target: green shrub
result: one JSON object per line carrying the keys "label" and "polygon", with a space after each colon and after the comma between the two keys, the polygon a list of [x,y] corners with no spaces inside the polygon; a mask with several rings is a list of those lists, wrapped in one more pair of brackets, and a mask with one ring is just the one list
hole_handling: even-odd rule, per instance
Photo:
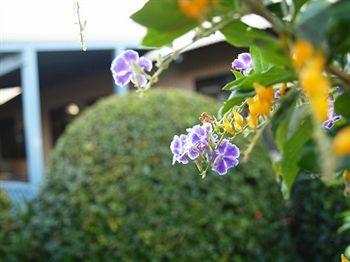
{"label": "green shrub", "polygon": [[35,201],[35,216],[31,221],[29,228],[33,235],[31,245],[38,258],[56,260],[122,260],[126,261],[153,260],[191,261],[196,260],[215,261],[220,260],[241,261],[249,259],[276,261],[292,260],[287,228],[284,217],[284,204],[278,187],[273,180],[273,176],[266,152],[258,148],[252,156],[250,162],[230,171],[227,176],[211,175],[203,180],[192,165],[173,167],[169,145],[173,135],[183,132],[198,121],[196,117],[203,111],[214,112],[219,105],[205,97],[182,91],[158,90],[146,93],[142,98],[135,94],[119,97],[113,96],[102,100],[83,113],[66,131],[59,141],[53,153],[50,171],[39,196]]}
{"label": "green shrub", "polygon": [[0,255],[1,261],[16,261],[21,260],[26,256],[22,256],[27,253],[29,246],[28,247],[29,241],[25,237],[26,233],[21,230],[26,228],[28,224],[28,216],[30,215],[30,211],[26,209],[26,212],[21,212],[18,206],[15,206],[7,195],[4,191],[0,190]]}
{"label": "green shrub", "polygon": [[343,184],[340,180],[340,185],[335,184],[328,187],[318,179],[310,179],[310,176],[305,176],[300,178],[294,186],[292,197],[291,205],[289,209],[290,225],[290,230],[296,251],[302,259],[302,261],[339,261],[341,255],[350,243],[350,237],[349,232],[337,233],[337,231],[342,225],[342,218],[340,215],[345,211],[350,209],[350,199],[345,197],[343,193]]}
{"label": "green shrub", "polygon": [[0,191],[0,254],[5,254],[6,250],[8,247],[9,243],[9,239],[10,233],[16,225],[15,225],[12,214],[11,213],[11,202],[6,193],[1,190]]}

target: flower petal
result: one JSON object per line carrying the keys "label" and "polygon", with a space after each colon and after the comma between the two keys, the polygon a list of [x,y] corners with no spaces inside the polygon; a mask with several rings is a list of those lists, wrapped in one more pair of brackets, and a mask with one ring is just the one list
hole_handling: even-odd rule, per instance
{"label": "flower petal", "polygon": [[197,150],[194,148],[190,148],[188,151],[188,157],[193,160],[198,158],[199,156],[199,154],[198,150]]}
{"label": "flower petal", "polygon": [[223,139],[221,143],[220,144],[217,149],[219,154],[224,154],[226,150],[227,144],[229,143],[227,139]]}
{"label": "flower petal", "polygon": [[122,53],[122,55],[126,61],[127,63],[131,64],[133,62],[138,62],[139,60],[139,56],[137,52],[132,50],[126,50],[126,51]]}
{"label": "flower petal", "polygon": [[242,61],[241,61],[237,59],[235,59],[232,63],[232,69],[236,70],[240,70],[244,68],[245,66]]}
{"label": "flower petal", "polygon": [[152,70],[152,64],[151,60],[148,59],[144,57],[141,57],[139,60],[138,65],[144,70],[148,72]]}
{"label": "flower petal", "polygon": [[138,86],[143,87],[147,84],[147,79],[143,74],[135,73],[133,75],[132,73],[131,79],[132,83],[133,83]]}
{"label": "flower petal", "polygon": [[206,122],[207,123],[204,123],[202,127],[203,127],[203,129],[207,132],[212,132],[213,129],[211,124]]}
{"label": "flower petal", "polygon": [[224,155],[230,157],[238,158],[240,154],[240,152],[239,148],[235,145],[228,142],[226,148]]}
{"label": "flower petal", "polygon": [[225,162],[222,158],[222,156],[221,158],[220,156],[216,158],[213,165],[212,170],[216,172],[220,175],[225,175],[227,172],[227,167]]}
{"label": "flower petal", "polygon": [[323,127],[327,129],[328,129],[332,128],[333,124],[333,121],[331,120],[327,120],[323,123]]}
{"label": "flower petal", "polygon": [[252,69],[253,68],[245,68],[247,69],[243,69],[242,72],[244,76],[248,76],[250,72]]}
{"label": "flower petal", "polygon": [[128,72],[123,75],[113,74],[113,77],[116,85],[120,85],[123,86],[127,85],[130,81],[131,77],[131,73],[129,72]]}
{"label": "flower petal", "polygon": [[237,166],[239,162],[236,158],[232,157],[228,157],[224,156],[223,159],[224,160],[226,165],[228,169],[232,167]]}
{"label": "flower petal", "polygon": [[113,74],[120,75],[124,75],[131,70],[129,65],[126,60],[122,57],[118,56],[112,62],[111,67],[110,69]]}
{"label": "flower petal", "polygon": [[248,53],[242,53],[238,55],[238,59],[244,63],[246,65],[250,65],[252,63],[252,59],[250,54]]}

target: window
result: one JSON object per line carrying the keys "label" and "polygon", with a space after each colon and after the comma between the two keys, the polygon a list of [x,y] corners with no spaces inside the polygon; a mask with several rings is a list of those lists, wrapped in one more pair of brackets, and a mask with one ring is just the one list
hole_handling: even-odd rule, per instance
{"label": "window", "polygon": [[23,127],[23,122],[19,119],[13,117],[9,118],[0,119],[0,156],[4,159],[16,159],[25,158],[24,134]]}
{"label": "window", "polygon": [[220,101],[222,101],[226,100],[230,93],[230,91],[225,91],[221,89],[228,83],[234,80],[234,79],[233,75],[229,73],[230,74],[224,74],[207,78],[205,78],[197,79],[195,84],[196,86],[196,91],[200,93],[204,94],[217,99]]}

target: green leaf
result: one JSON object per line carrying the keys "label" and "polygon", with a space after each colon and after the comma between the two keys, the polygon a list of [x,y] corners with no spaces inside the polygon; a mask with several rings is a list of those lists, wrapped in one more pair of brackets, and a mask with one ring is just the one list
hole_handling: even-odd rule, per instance
{"label": "green leaf", "polygon": [[233,75],[234,74],[236,80],[239,79],[244,78],[244,76],[241,72],[233,70],[232,71]]}
{"label": "green leaf", "polygon": [[227,101],[226,101],[220,109],[219,112],[219,116],[220,118],[228,111],[233,107],[237,105],[239,105],[248,97],[254,96],[255,92],[254,91],[248,92],[243,92],[235,90],[231,93],[231,94]]}
{"label": "green leaf", "polygon": [[291,81],[296,79],[294,72],[281,67],[270,67],[267,71],[259,73],[255,73],[255,72],[244,78],[237,79],[229,83],[223,87],[224,90],[228,90],[235,89],[242,91],[249,91],[253,90],[253,84],[258,83],[265,86],[269,86],[278,83]]}
{"label": "green leaf", "polygon": [[245,47],[249,46],[254,45],[261,47],[267,47],[273,45],[278,45],[278,40],[273,37],[267,33],[261,30],[251,28],[239,20],[235,20],[220,30],[226,38],[229,43],[238,47]]}
{"label": "green leaf", "polygon": [[194,26],[193,24],[189,24],[189,25],[175,31],[168,31],[166,32],[160,31],[150,28],[147,29],[147,33],[144,37],[141,44],[144,46],[151,47],[161,47],[167,45],[171,45],[173,41],[174,40],[184,34],[195,27]]}
{"label": "green leaf", "polygon": [[315,45],[333,53],[339,49],[344,51],[344,42],[347,44],[350,33],[348,29],[350,21],[350,1],[346,0],[341,0],[334,3],[324,0],[317,1],[311,1],[306,7],[304,11],[300,12],[296,20],[296,28],[300,37],[307,40]]}
{"label": "green leaf", "polygon": [[142,8],[131,16],[134,21],[148,28],[151,28],[160,31],[166,32],[170,31],[174,32],[182,29],[183,28],[187,28],[191,25],[195,25],[194,21],[191,20],[181,13],[178,7],[176,0],[149,0]]}
{"label": "green leaf", "polygon": [[298,161],[298,166],[302,169],[307,171],[311,173],[320,173],[321,171],[319,164],[319,155],[317,151],[317,146],[313,140],[309,140],[305,145],[301,153],[301,157],[299,163]]}
{"label": "green leaf", "polygon": [[271,120],[271,131],[279,150],[283,152],[284,145],[287,138],[288,128],[289,124],[299,93],[299,92],[290,90],[285,96],[280,98],[279,102],[280,104],[277,110],[274,114]]}
{"label": "green leaf", "polygon": [[341,114],[344,118],[345,117],[349,118],[350,116],[350,93],[348,92],[344,92],[344,94],[343,94],[336,99],[335,104],[335,111],[337,114]]}
{"label": "green leaf", "polygon": [[298,128],[291,136],[286,142],[283,148],[283,153],[281,163],[281,174],[283,179],[282,184],[282,192],[285,198],[289,198],[291,189],[294,182],[300,170],[298,163],[301,159],[303,147],[307,141],[311,138],[312,134],[312,122],[310,117],[300,120]]}
{"label": "green leaf", "polygon": [[225,37],[227,42],[237,47],[248,47],[253,45],[262,49],[261,52],[263,52],[267,61],[275,65],[281,65],[290,66],[290,60],[288,55],[281,49],[280,44],[278,39],[266,31],[262,30],[255,29],[248,26],[239,20],[235,20],[223,28],[221,32]]}
{"label": "green leaf", "polygon": [[265,58],[262,51],[263,50],[258,47],[253,45],[251,46],[250,47],[250,53],[252,57],[253,62],[253,66],[254,72],[259,73],[265,72],[266,71],[273,66],[268,62]]}

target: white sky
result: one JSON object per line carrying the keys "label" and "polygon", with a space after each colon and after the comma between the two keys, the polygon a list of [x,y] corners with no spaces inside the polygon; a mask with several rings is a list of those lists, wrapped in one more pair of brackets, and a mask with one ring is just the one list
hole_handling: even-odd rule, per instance
{"label": "white sky", "polygon": [[[9,42],[16,41],[79,41],[78,30],[74,8],[73,0],[0,0],[0,31],[1,41]],[[87,45],[91,41],[131,41],[137,43],[140,41],[144,33],[144,29],[131,21],[129,17],[132,13],[143,6],[145,0],[80,0],[80,2],[82,20],[87,20],[87,24],[85,34]]]}

